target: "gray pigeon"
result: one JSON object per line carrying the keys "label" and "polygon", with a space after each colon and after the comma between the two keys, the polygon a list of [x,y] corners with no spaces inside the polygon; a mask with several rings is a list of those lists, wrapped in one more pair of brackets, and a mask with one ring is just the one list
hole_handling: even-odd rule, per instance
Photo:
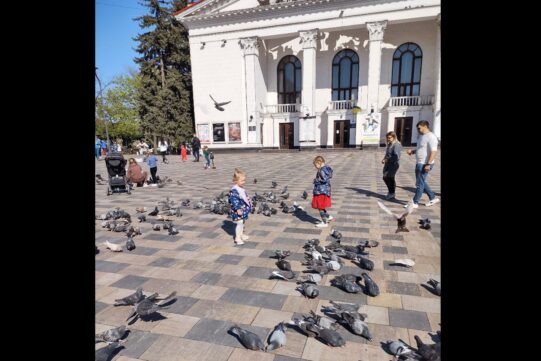
{"label": "gray pigeon", "polygon": [[137,217],[140,223],[141,222],[145,222],[146,220],[146,215],[142,214],[143,215],[140,215]]}
{"label": "gray pigeon", "polygon": [[420,228],[422,229],[429,230],[431,229],[431,223],[430,219],[426,218],[427,219],[420,219],[418,223],[420,224]]}
{"label": "gray pigeon", "polygon": [[275,254],[276,258],[281,259],[283,259],[289,256],[290,255],[290,251],[289,250],[285,250],[277,249],[276,251],[275,249]]}
{"label": "gray pigeon", "polygon": [[242,329],[236,325],[229,329],[229,331],[238,337],[243,346],[249,349],[257,351],[258,350],[265,350],[265,347],[262,341],[258,335],[252,332]]}
{"label": "gray pigeon", "polygon": [[95,335],[95,343],[102,342],[118,342],[125,334],[128,330],[126,326],[122,324],[122,326],[115,328],[107,330],[101,333]]}
{"label": "gray pigeon", "polygon": [[157,295],[153,295],[143,299],[135,304],[132,312],[126,320],[128,320],[133,317],[133,321],[138,317],[143,316],[147,316],[152,314],[158,311],[163,308],[165,309],[167,307],[163,307],[163,304],[173,299],[176,294],[176,290],[170,294],[170,295],[163,299],[163,301],[158,304],[153,302]]}
{"label": "gray pigeon", "polygon": [[295,278],[295,273],[292,271],[273,271],[271,274],[270,278],[278,278],[286,280],[291,280]]}
{"label": "gray pigeon", "polygon": [[301,197],[306,200],[308,196],[308,193],[305,191],[303,191],[303,193]]}
{"label": "gray pigeon", "polygon": [[276,262],[276,264],[279,269],[283,271],[291,271],[291,264],[287,261],[284,259],[280,259],[280,260]]}
{"label": "gray pigeon", "polygon": [[152,227],[153,230],[159,231],[161,228],[160,224],[153,224]]}
{"label": "gray pigeon", "polygon": [[159,210],[157,206],[156,206],[154,210],[151,212],[147,214],[150,216],[156,216],[159,212]]}
{"label": "gray pigeon", "polygon": [[374,266],[374,262],[373,262],[370,260],[359,255],[357,255],[357,261],[358,261],[361,268],[368,270],[373,270]]}
{"label": "gray pigeon", "polygon": [[116,299],[115,302],[114,306],[127,305],[135,305],[136,303],[141,301],[144,297],[142,288],[138,287],[140,288],[137,288],[136,292],[132,294],[121,299]]}
{"label": "gray pigeon", "polygon": [[441,359],[440,343],[429,345],[423,343],[419,336],[415,335],[414,338],[417,344],[417,353],[421,356],[423,361],[440,361]]}
{"label": "gray pigeon", "polygon": [[439,296],[441,296],[441,282],[439,282],[433,279],[428,279],[430,280],[426,282],[433,287],[433,291]]}
{"label": "gray pigeon", "polygon": [[330,302],[334,307],[337,310],[351,312],[356,312],[359,310],[360,306],[359,304],[352,303],[348,303],[336,302],[331,300]]}
{"label": "gray pigeon", "polygon": [[126,243],[126,248],[130,251],[131,251],[136,248],[134,241],[132,237],[128,237],[128,239]]}
{"label": "gray pigeon", "polygon": [[349,327],[352,332],[358,335],[365,337],[368,341],[372,340],[367,324],[357,316],[357,317],[347,312],[343,312],[341,315],[343,320]]}
{"label": "gray pigeon", "polygon": [[303,282],[300,286],[295,289],[299,291],[305,296],[305,297],[313,299],[319,295],[319,290],[315,285],[311,283]]}
{"label": "gray pigeon", "polygon": [[272,180],[271,185],[272,183],[271,188],[277,188],[275,187],[279,184],[277,182],[273,181]]}
{"label": "gray pigeon", "polygon": [[377,202],[379,206],[382,210],[383,210],[388,214],[394,217],[397,221],[397,228],[395,232],[395,233],[402,232],[409,232],[409,230],[406,226],[406,217],[412,212],[414,208],[414,204],[412,203],[408,204],[406,211],[399,215],[396,215],[389,210],[384,204],[379,201]]}
{"label": "gray pigeon", "polygon": [[319,340],[326,344],[330,346],[337,347],[343,346],[346,344],[346,340],[336,331],[332,329],[323,328],[318,326],[319,328],[319,333],[317,337]]}
{"label": "gray pigeon", "polygon": [[95,355],[95,361],[110,361],[112,357],[116,352],[116,350],[120,347],[124,348],[124,346],[121,346],[118,342],[114,342],[98,350],[96,350]]}
{"label": "gray pigeon", "polygon": [[305,276],[302,276],[301,279],[302,280],[305,282],[311,282],[316,284],[322,280],[322,276],[320,274],[316,273],[310,273]]}
{"label": "gray pigeon", "polygon": [[365,293],[373,297],[378,296],[380,292],[378,286],[371,278],[367,273],[363,273],[361,274],[364,280],[365,288]]}
{"label": "gray pigeon", "polygon": [[171,225],[171,226],[168,231],[168,234],[171,235],[175,235],[179,233],[179,232],[175,227]]}
{"label": "gray pigeon", "polygon": [[268,346],[264,350],[267,351],[273,350],[286,345],[286,329],[285,324],[286,323],[282,322],[275,326],[275,327],[269,338],[269,342]]}
{"label": "gray pigeon", "polygon": [[303,320],[297,318],[293,318],[288,324],[297,326],[303,333],[309,337],[315,337],[319,334],[319,330],[318,325],[315,324],[315,321]]}
{"label": "gray pigeon", "polygon": [[396,357],[399,357],[408,355],[412,355],[414,352],[410,347],[400,340],[397,341],[391,341],[393,342],[388,341],[387,346],[388,349],[390,353]]}
{"label": "gray pigeon", "polygon": [[[346,275],[336,276],[332,281],[331,279],[331,284],[340,288],[344,290],[349,293],[358,293],[362,291],[362,288],[352,280]],[[356,275],[355,278],[356,280]]]}
{"label": "gray pigeon", "polygon": [[338,231],[333,229],[331,235],[333,237],[339,240],[342,238],[342,234]]}

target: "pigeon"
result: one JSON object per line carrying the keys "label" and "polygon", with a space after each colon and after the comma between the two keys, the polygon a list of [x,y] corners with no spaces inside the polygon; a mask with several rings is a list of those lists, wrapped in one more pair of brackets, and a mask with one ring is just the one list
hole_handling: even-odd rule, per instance
{"label": "pigeon", "polygon": [[329,269],[330,270],[336,271],[341,269],[342,265],[338,262],[333,260],[334,261],[330,261],[325,264]]}
{"label": "pigeon", "polygon": [[358,293],[362,291],[362,289],[359,285],[355,283],[356,276],[354,276],[353,280],[346,275],[336,276],[332,281],[331,279],[331,284],[340,288],[344,290],[349,293]]}
{"label": "pigeon", "polygon": [[287,185],[282,189],[281,194],[286,194],[288,191],[288,186]]}
{"label": "pigeon", "polygon": [[95,343],[102,342],[118,342],[125,334],[128,330],[126,326],[122,324],[122,326],[115,328],[107,330],[101,333],[95,335]]}
{"label": "pigeon", "polygon": [[292,271],[273,271],[271,274],[270,278],[275,278],[275,277],[286,280],[291,280],[295,278],[295,273]]}
{"label": "pigeon", "polygon": [[359,310],[360,306],[359,304],[351,303],[342,303],[336,302],[331,300],[330,302],[334,307],[337,310],[351,312],[356,312]]}
{"label": "pigeon", "polygon": [[224,111],[223,105],[226,105],[232,102],[230,101],[218,103],[209,93],[210,98],[212,99],[214,103],[214,107],[218,110],[220,111]]}
{"label": "pigeon", "polygon": [[422,360],[427,361],[440,361],[441,357],[438,351],[439,347],[438,344],[436,344],[428,345],[423,343],[419,336],[415,335],[414,338],[417,344],[417,352],[422,358]]}
{"label": "pigeon", "polygon": [[99,250],[96,244],[95,247],[95,254],[99,254],[100,251]]}
{"label": "pigeon", "polygon": [[156,216],[159,212],[159,210],[157,206],[156,206],[154,210],[151,212],[147,214],[150,216]]}
{"label": "pigeon", "polygon": [[141,222],[145,222],[146,220],[146,215],[142,214],[143,215],[140,215],[137,217],[140,223]]}
{"label": "pigeon", "polygon": [[161,230],[161,228],[160,224],[153,224],[152,227],[152,229],[157,231]]}
{"label": "pigeon", "polygon": [[126,320],[128,320],[133,317],[133,321],[138,317],[143,316],[147,316],[152,314],[158,311],[163,308],[163,304],[173,299],[176,294],[176,291],[173,291],[170,295],[163,299],[163,301],[158,304],[152,302],[157,298],[157,294],[154,294],[140,301],[135,304],[132,312]]}
{"label": "pigeon", "polygon": [[303,191],[303,193],[301,197],[302,197],[302,199],[306,200],[308,196],[308,193],[305,191]]}
{"label": "pigeon", "polygon": [[265,351],[268,351],[273,350],[286,345],[286,329],[285,324],[286,323],[282,322],[275,326],[275,327],[269,338],[269,343],[265,349]]}
{"label": "pigeon", "polygon": [[146,207],[137,207],[136,210],[137,213],[142,213],[146,212]]}
{"label": "pigeon", "polygon": [[302,281],[307,282],[311,282],[316,284],[320,282],[322,280],[322,276],[320,274],[314,273],[310,273],[305,276],[302,276],[301,279]]}
{"label": "pigeon", "polygon": [[177,185],[181,185],[184,184],[180,181],[178,180],[176,181]]}
{"label": "pigeon", "polygon": [[379,201],[377,202],[380,208],[390,215],[394,217],[397,221],[397,228],[395,232],[395,233],[402,232],[409,232],[409,230],[406,226],[406,217],[413,211],[414,207],[413,203],[408,204],[408,205],[405,211],[400,215],[396,215],[389,210],[384,204]]}
{"label": "pigeon", "polygon": [[367,324],[357,316],[355,316],[347,312],[343,312],[341,315],[343,322],[347,324],[352,332],[358,335],[365,337],[368,341],[372,340]]}
{"label": "pigeon", "polygon": [[314,320],[314,323],[321,327],[325,328],[330,329],[336,330],[337,324],[336,325],[336,320],[325,317],[318,315],[317,316],[313,310],[310,311],[310,316],[306,317],[304,315],[305,319],[310,319]]}
{"label": "pigeon", "polygon": [[319,294],[319,290],[314,284],[310,283],[306,283],[302,282],[300,286],[295,289],[299,291],[304,295],[304,296],[310,298],[314,298],[318,296]]}
{"label": "pigeon", "polygon": [[182,207],[183,206],[188,207],[190,206],[190,201],[191,200],[187,199],[181,202]]}
{"label": "pigeon", "polygon": [[121,346],[118,342],[114,342],[107,345],[107,346],[95,351],[95,361],[110,361],[112,357],[112,355],[116,352],[117,348],[121,347],[124,348],[124,346]]}
{"label": "pigeon", "polygon": [[179,233],[179,232],[175,227],[171,225],[171,226],[168,231],[168,234],[171,235],[175,235]]}
{"label": "pigeon", "polygon": [[378,286],[371,278],[367,273],[363,273],[361,274],[364,280],[365,287],[365,293],[373,297],[374,297],[378,296],[380,292]]}
{"label": "pigeon", "polygon": [[111,251],[116,252],[121,252],[123,247],[117,244],[112,243],[107,240],[104,243],[108,249],[109,248]]}
{"label": "pigeon", "polygon": [[431,223],[430,219],[426,218],[427,219],[423,219],[419,220],[420,227],[421,229],[430,230],[431,228]]}
{"label": "pigeon", "polygon": [[333,237],[339,240],[342,238],[342,234],[338,231],[333,229],[331,235]]}
{"label": "pigeon", "polygon": [[281,259],[275,263],[280,270],[285,271],[291,271],[291,264],[287,261],[283,259]]}
{"label": "pigeon", "polygon": [[441,282],[439,282],[433,279],[428,279],[430,280],[426,282],[433,287],[435,293],[439,296],[441,296]]}
{"label": "pigeon", "polygon": [[253,183],[256,184],[257,184],[257,180],[258,179],[254,178]]}
{"label": "pigeon", "polygon": [[287,324],[297,326],[303,333],[309,337],[316,337],[318,336],[320,327],[315,323],[315,320],[302,320],[298,318],[294,318]]}
{"label": "pigeon", "polygon": [[290,255],[290,251],[288,250],[282,250],[278,249],[274,251],[277,259],[278,258],[280,260],[285,258]]}
{"label": "pigeon", "polygon": [[104,181],[106,180],[102,178],[101,174],[96,174],[95,176],[97,180]]}
{"label": "pigeon", "polygon": [[414,353],[414,351],[410,348],[405,343],[400,340],[396,341],[388,341],[387,346],[387,347],[391,354],[395,356],[395,357],[399,357],[405,355],[409,355]]}
{"label": "pigeon", "polygon": [[128,251],[130,251],[134,250],[136,247],[134,241],[132,237],[129,237],[126,243],[126,249],[127,247]]}
{"label": "pigeon", "polygon": [[336,331],[332,329],[323,328],[319,326],[315,326],[318,328],[318,333],[317,338],[323,342],[324,343],[330,346],[337,347],[344,346],[346,342],[346,340]]}
{"label": "pigeon", "polygon": [[249,349],[257,351],[258,350],[265,350],[265,347],[262,341],[258,335],[252,332],[243,329],[235,325],[228,330],[238,337],[243,346]]}
{"label": "pigeon", "polygon": [[397,265],[407,267],[409,268],[414,266],[415,264],[415,262],[413,260],[409,259],[400,259],[396,260],[392,263],[389,265]]}
{"label": "pigeon", "polygon": [[136,292],[130,295],[120,299],[116,299],[115,302],[114,306],[127,305],[134,305],[144,299],[143,291],[141,287],[137,288]]}
{"label": "pigeon", "polygon": [[359,263],[359,266],[364,269],[369,270],[373,270],[374,266],[374,262],[373,262],[370,260],[359,255],[357,255],[356,259]]}
{"label": "pigeon", "polygon": [[310,246],[314,246],[319,245],[319,240],[317,239],[312,239],[308,241],[307,242],[304,247],[305,248],[309,248]]}
{"label": "pigeon", "polygon": [[279,184],[277,182],[273,181],[270,183],[272,184],[271,188],[277,188],[275,187]]}

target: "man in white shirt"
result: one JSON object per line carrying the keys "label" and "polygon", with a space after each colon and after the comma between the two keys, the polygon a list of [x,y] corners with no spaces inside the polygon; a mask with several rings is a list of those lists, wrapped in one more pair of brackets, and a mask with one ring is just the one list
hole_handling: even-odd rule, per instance
{"label": "man in white shirt", "polygon": [[163,163],[168,163],[166,156],[167,148],[168,150],[168,145],[167,141],[162,139],[162,140],[158,142],[158,151],[159,149],[161,156],[162,154],[162,159]]}
{"label": "man in white shirt", "polygon": [[438,140],[436,136],[430,131],[428,121],[422,120],[417,123],[418,134],[417,142],[417,146],[416,150],[407,150],[408,155],[416,154],[416,165],[415,169],[416,181],[416,191],[412,201],[414,208],[418,208],[419,201],[424,193],[428,194],[429,200],[425,205],[429,207],[440,202],[440,200],[431,189],[427,182],[428,173],[432,170],[437,152]]}

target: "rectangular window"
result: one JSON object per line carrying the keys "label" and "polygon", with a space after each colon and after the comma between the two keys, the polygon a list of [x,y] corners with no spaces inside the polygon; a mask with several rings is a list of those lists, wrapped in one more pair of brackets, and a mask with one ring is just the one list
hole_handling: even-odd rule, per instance
{"label": "rectangular window", "polygon": [[217,123],[213,124],[213,141],[216,142],[223,142],[225,141],[224,124],[225,123]]}
{"label": "rectangular window", "polygon": [[240,122],[235,122],[233,123],[229,123],[228,126],[229,141],[232,142],[240,142],[241,140],[241,133]]}

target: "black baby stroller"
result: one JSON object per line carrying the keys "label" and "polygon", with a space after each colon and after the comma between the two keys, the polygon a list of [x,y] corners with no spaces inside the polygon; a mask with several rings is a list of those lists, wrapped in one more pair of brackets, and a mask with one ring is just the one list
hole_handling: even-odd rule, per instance
{"label": "black baby stroller", "polygon": [[112,152],[105,158],[105,162],[109,178],[107,193],[107,196],[114,193],[119,193],[126,192],[131,195],[130,187],[127,181],[126,172],[126,164],[127,162],[121,154]]}

